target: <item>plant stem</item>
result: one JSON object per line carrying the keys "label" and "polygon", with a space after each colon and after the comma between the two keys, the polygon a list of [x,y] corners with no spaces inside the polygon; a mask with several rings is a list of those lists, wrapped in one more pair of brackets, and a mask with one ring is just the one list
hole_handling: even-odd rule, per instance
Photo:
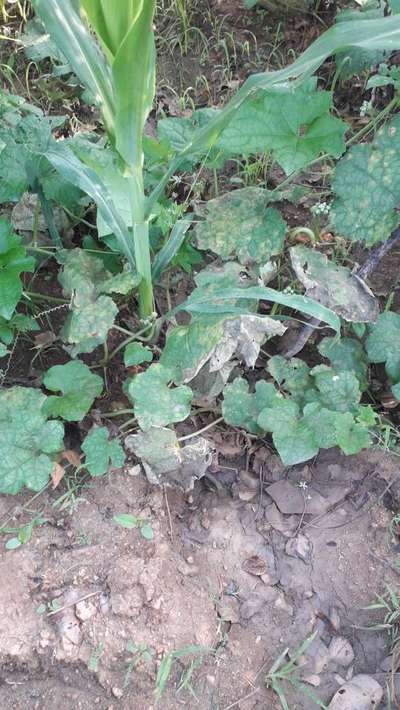
{"label": "plant stem", "polygon": [[51,296],[44,294],[40,294],[35,292],[25,291],[23,294],[25,297],[47,301],[61,304],[65,304],[69,303],[69,301],[65,299],[60,298]]}
{"label": "plant stem", "polygon": [[135,410],[131,409],[122,409],[112,412],[106,412],[101,414],[102,419],[103,418],[109,418],[118,417],[127,414],[133,414]]}
{"label": "plant stem", "polygon": [[147,318],[151,317],[154,311],[154,304],[153,289],[151,271],[150,249],[149,238],[149,222],[134,223],[134,237],[135,257],[137,270],[141,277],[141,281],[139,285],[139,310],[141,318]]}

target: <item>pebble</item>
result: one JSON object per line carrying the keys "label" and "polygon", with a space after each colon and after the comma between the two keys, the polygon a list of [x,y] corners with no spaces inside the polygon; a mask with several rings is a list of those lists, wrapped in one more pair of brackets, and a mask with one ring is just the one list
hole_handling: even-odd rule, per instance
{"label": "pebble", "polygon": [[112,690],[112,695],[118,699],[119,699],[123,697],[123,691],[121,688],[117,687],[113,687]]}
{"label": "pebble", "polygon": [[178,564],[177,568],[180,573],[184,576],[194,576],[198,574],[199,572],[199,568],[194,564],[190,564],[189,565],[187,561],[182,561]]}

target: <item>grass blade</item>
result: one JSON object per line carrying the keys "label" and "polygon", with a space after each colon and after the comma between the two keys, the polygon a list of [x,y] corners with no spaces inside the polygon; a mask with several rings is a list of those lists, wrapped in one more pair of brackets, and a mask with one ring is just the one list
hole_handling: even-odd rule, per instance
{"label": "grass blade", "polygon": [[177,221],[173,228],[169,238],[162,248],[155,257],[152,270],[152,277],[155,282],[160,278],[162,272],[169,264],[178,252],[184,241],[187,232],[192,222],[192,215],[188,215],[185,219]]}

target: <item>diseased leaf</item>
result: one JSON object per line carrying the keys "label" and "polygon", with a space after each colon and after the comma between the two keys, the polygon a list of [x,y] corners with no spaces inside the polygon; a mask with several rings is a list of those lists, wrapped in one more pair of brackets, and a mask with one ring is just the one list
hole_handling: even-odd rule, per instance
{"label": "diseased leaf", "polygon": [[138,277],[126,269],[120,273],[112,275],[104,267],[102,260],[95,257],[82,249],[76,248],[72,250],[61,252],[60,259],[63,264],[63,269],[59,276],[59,281],[63,287],[64,295],[73,296],[71,313],[68,317],[61,335],[68,343],[72,344],[71,354],[75,356],[80,353],[90,353],[99,345],[105,342],[109,331],[112,327],[118,310],[113,300],[108,296],[102,294],[117,293],[127,294],[139,281]]}
{"label": "diseased leaf", "polygon": [[[343,412],[350,410],[359,403],[361,395],[359,387],[359,383],[353,372],[345,370],[341,372],[337,372],[331,368],[324,365],[318,365],[311,370],[315,385],[319,393],[317,397],[318,401],[324,406],[334,411]],[[314,400],[314,394],[311,399]]]}
{"label": "diseased leaf", "polygon": [[330,308],[347,321],[366,322],[374,322],[378,316],[379,306],[377,301],[365,283],[348,269],[328,260],[326,256],[320,252],[300,246],[290,248],[290,256],[293,268],[297,277],[305,287],[307,296]]}
{"label": "diseased leaf", "polygon": [[144,346],[140,343],[134,342],[127,345],[124,351],[124,363],[126,367],[139,365],[145,362],[151,362],[153,358],[153,354],[150,348]]}
{"label": "diseased leaf", "polygon": [[193,379],[204,365],[209,361],[209,372],[220,371],[234,356],[245,362],[248,367],[254,367],[261,347],[265,340],[276,335],[282,335],[285,331],[285,327],[278,321],[265,316],[247,314],[242,316],[223,318],[217,321],[206,317],[198,319],[189,325],[175,328],[169,335],[160,362],[174,371],[174,382],[188,382]]}
{"label": "diseased leaf", "polygon": [[189,416],[192,397],[192,392],[190,388],[182,385],[175,388],[167,387],[173,378],[173,372],[161,364],[157,363],[152,365],[143,373],[137,375],[127,382],[126,392],[134,405],[135,415],[141,428],[146,431],[153,427],[163,427],[171,423],[182,421]]}
{"label": "diseased leaf", "polygon": [[109,433],[107,427],[93,427],[85,439],[82,445],[82,449],[85,454],[85,459],[84,466],[92,476],[97,476],[105,474],[110,466],[116,468],[123,467],[125,460],[125,455],[121,445],[116,439],[109,441]]}
{"label": "diseased leaf", "polygon": [[195,235],[198,248],[203,249],[209,249],[227,261],[236,256],[241,264],[261,263],[265,262],[273,255],[280,253],[282,249],[286,230],[286,224],[279,212],[268,204],[269,191],[252,186],[228,193],[207,202],[205,209],[205,220],[196,224]]}
{"label": "diseased leaf", "polygon": [[46,388],[54,392],[61,391],[64,396],[49,396],[43,406],[43,411],[49,416],[60,417],[68,421],[81,421],[90,409],[95,399],[103,392],[103,381],[101,377],[91,372],[90,368],[80,360],[76,360],[63,365],[57,365],[50,368],[46,373],[43,379],[43,383]]}
{"label": "diseased leaf", "polygon": [[288,360],[282,356],[276,355],[269,359],[267,366],[268,371],[279,385],[283,387],[296,400],[303,400],[305,392],[312,387],[312,380],[310,376],[310,369],[306,363],[301,359],[295,358]]}
{"label": "diseased leaf", "polygon": [[381,241],[385,241],[400,222],[398,208],[400,204],[400,181],[399,177],[400,157],[400,117],[396,116],[378,131],[373,143],[353,146],[336,166],[335,177],[332,185],[336,198],[333,203],[330,215],[332,224],[337,233],[353,241],[362,241],[367,247]]}
{"label": "diseased leaf", "polygon": [[24,485],[35,491],[39,491],[49,481],[53,468],[52,454],[56,454],[63,449],[64,428],[61,422],[48,420],[41,407],[47,399],[39,390],[20,387],[15,387],[0,391],[0,492],[8,494],[17,494]]}
{"label": "diseased leaf", "polygon": [[291,466],[311,458],[318,453],[319,447],[313,430],[307,421],[301,417],[301,410],[293,400],[283,399],[272,408],[263,409],[258,418],[258,424],[264,430],[272,432],[274,444],[283,462],[287,466]]}
{"label": "diseased leaf", "polygon": [[173,430],[164,428],[152,428],[147,431],[128,436],[125,441],[126,448],[134,453],[141,461],[149,482],[155,485],[166,485],[180,488],[186,491],[192,489],[195,481],[203,476],[211,463],[211,444],[203,437],[194,437],[185,446],[181,447]]}
{"label": "diseased leaf", "polygon": [[360,384],[361,391],[364,391],[368,385],[368,367],[366,354],[362,346],[357,340],[350,338],[341,338],[341,339],[325,337],[318,345],[318,349],[321,355],[329,360],[333,368],[336,372],[347,371],[353,372],[356,376]]}
{"label": "diseased leaf", "polygon": [[17,304],[22,294],[22,283],[20,277],[21,273],[26,272],[32,272],[34,269],[34,258],[26,256],[26,249],[21,243],[21,238],[14,233],[11,225],[6,218],[0,218],[0,316],[7,320],[11,319]]}
{"label": "diseased leaf", "polygon": [[335,419],[335,426],[337,438],[337,442],[343,452],[347,455],[355,454],[365,448],[369,448],[372,443],[368,430],[361,424],[356,422],[350,413],[344,413]]}
{"label": "diseased leaf", "polygon": [[378,318],[366,340],[366,347],[369,360],[373,363],[385,363],[386,371],[390,379],[394,384],[391,389],[396,399],[399,399],[400,391],[400,315],[391,311],[380,314]]}

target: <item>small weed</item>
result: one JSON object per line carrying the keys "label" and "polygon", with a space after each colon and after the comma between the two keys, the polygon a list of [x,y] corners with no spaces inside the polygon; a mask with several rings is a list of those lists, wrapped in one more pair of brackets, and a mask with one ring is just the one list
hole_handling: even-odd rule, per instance
{"label": "small weed", "polygon": [[[196,645],[190,645],[180,649],[167,653],[163,658],[159,667],[156,680],[156,687],[155,691],[157,704],[164,692],[167,683],[170,677],[174,664],[182,658],[192,655],[203,657],[203,656],[215,652],[211,649]],[[181,678],[179,689],[182,689],[189,686],[195,667],[191,664],[188,670],[184,672]]]}
{"label": "small weed", "polygon": [[104,651],[104,643],[100,642],[95,648],[92,652],[89,661],[88,666],[89,670],[94,671],[92,672],[97,672],[99,665],[100,660],[102,655]]}
{"label": "small weed", "polygon": [[127,646],[127,650],[130,655],[127,665],[123,684],[123,688],[126,689],[129,685],[132,673],[137,666],[141,663],[149,663],[154,656],[154,650],[149,647],[145,644],[136,644],[132,641],[128,641]]}

